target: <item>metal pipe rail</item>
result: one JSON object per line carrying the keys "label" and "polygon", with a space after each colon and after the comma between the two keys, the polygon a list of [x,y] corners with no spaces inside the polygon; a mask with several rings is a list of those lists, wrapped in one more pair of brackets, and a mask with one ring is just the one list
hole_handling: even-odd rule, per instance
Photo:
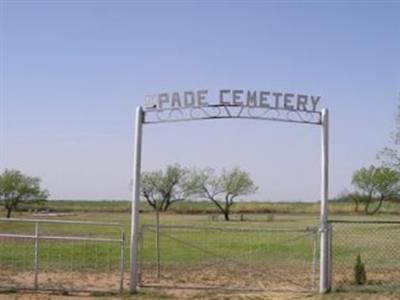
{"label": "metal pipe rail", "polygon": [[[39,253],[40,249],[39,244],[39,240],[52,240],[92,242],[104,242],[120,244],[120,259],[119,270],[120,274],[119,287],[119,292],[123,293],[124,258],[125,238],[125,233],[121,224],[113,222],[82,221],[64,220],[33,219],[21,218],[0,218],[0,223],[30,223],[34,224],[34,234],[30,234],[8,233],[0,232],[0,238],[30,239],[34,241],[34,259],[33,263],[34,281],[34,289],[37,290],[38,286],[39,260]],[[77,236],[46,235],[40,235],[40,223],[47,224],[60,224],[79,225],[102,226],[118,227],[120,238],[91,237]]]}
{"label": "metal pipe rail", "polygon": [[[247,232],[257,232],[280,233],[307,233],[309,232],[314,233],[318,232],[318,227],[308,227],[304,229],[282,229],[276,228],[278,229],[270,228],[233,228],[223,227],[201,226],[179,225],[160,225],[159,228],[174,229],[186,229],[199,230],[222,231]],[[155,225],[146,224],[141,226],[142,229],[151,228],[157,228],[157,226]]]}
{"label": "metal pipe rail", "polygon": [[400,221],[393,221],[387,220],[389,221],[381,220],[340,220],[334,219],[327,222],[332,223],[341,223],[360,224],[400,224]]}
{"label": "metal pipe rail", "polygon": [[2,218],[4,217],[0,218],[0,222],[4,221],[7,222],[15,222],[36,223],[36,222],[43,223],[48,223],[63,224],[67,224],[96,225],[117,226],[121,227],[120,223],[113,222],[109,222],[89,221],[84,221],[64,220],[58,220],[40,219],[20,218]]}

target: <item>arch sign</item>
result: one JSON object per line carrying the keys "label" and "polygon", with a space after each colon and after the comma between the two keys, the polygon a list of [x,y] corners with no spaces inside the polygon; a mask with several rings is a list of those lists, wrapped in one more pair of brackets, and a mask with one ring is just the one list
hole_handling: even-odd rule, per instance
{"label": "arch sign", "polygon": [[[321,236],[320,243],[320,292],[324,293],[330,290],[330,233],[328,225],[328,177],[329,165],[328,161],[329,149],[328,135],[329,129],[329,114],[326,108],[319,110],[320,96],[287,92],[263,90],[222,89],[213,95],[206,89],[200,90],[153,94],[145,97],[144,107],[137,107],[136,114],[133,175],[133,184],[131,230],[130,286],[130,292],[135,292],[138,287],[138,242],[141,160],[143,125],[150,124],[215,119],[247,119],[301,123],[321,126],[321,206],[320,229]],[[209,101],[216,98],[216,102]]]}

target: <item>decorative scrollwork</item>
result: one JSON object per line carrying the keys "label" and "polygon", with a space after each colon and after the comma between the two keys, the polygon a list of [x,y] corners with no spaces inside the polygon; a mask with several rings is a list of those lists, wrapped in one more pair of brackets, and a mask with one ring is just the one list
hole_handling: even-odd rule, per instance
{"label": "decorative scrollwork", "polygon": [[278,109],[267,107],[224,105],[210,105],[208,106],[199,106],[180,108],[156,109],[149,109],[144,111],[144,122],[149,124],[154,123],[173,122],[197,120],[212,119],[234,118],[251,119],[277,121],[303,123],[312,124],[321,124],[321,113],[316,111]]}
{"label": "decorative scrollwork", "polygon": [[165,110],[161,110],[155,111],[157,116],[157,119],[160,121],[167,121],[177,119],[184,118],[184,114],[182,110],[177,108],[172,108],[174,109]]}
{"label": "decorative scrollwork", "polygon": [[192,107],[188,110],[190,110],[190,113],[189,114],[192,119],[207,118],[218,118],[221,114],[221,107],[217,106],[214,106],[210,107]]}

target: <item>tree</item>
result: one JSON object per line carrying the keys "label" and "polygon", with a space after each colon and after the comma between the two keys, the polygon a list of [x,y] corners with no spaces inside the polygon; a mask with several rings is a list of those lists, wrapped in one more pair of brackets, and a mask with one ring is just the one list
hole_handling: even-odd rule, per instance
{"label": "tree", "polygon": [[144,172],[141,177],[141,195],[145,198],[147,202],[154,210],[167,211],[171,204],[179,201],[183,201],[187,193],[185,189],[184,190],[185,184],[184,183],[188,174],[188,170],[177,164],[167,166],[165,171]]}
{"label": "tree", "polygon": [[357,213],[359,212],[360,204],[362,203],[366,203],[366,201],[367,197],[363,194],[358,192],[353,192],[343,191],[338,197],[338,201],[345,202],[353,202],[354,204],[354,212]]}
{"label": "tree", "polygon": [[235,168],[231,170],[223,170],[222,174],[218,176],[212,168],[206,168],[208,169],[194,170],[191,172],[191,176],[187,183],[187,190],[191,191],[193,194],[199,197],[211,200],[217,207],[224,216],[225,220],[229,221],[230,210],[235,200],[239,196],[254,193],[257,189],[250,176],[248,173],[238,168]]}
{"label": "tree", "polygon": [[[382,162],[384,166],[392,168],[400,172],[400,102],[397,108],[397,113],[395,121],[395,131],[391,135],[391,139],[390,144],[383,149],[383,150],[378,153],[378,159]],[[400,96],[399,99],[400,101]]]}
{"label": "tree", "polygon": [[8,219],[11,215],[12,211],[16,210],[20,204],[30,202],[38,202],[46,200],[49,195],[48,190],[42,190],[40,186],[41,179],[36,177],[31,177],[23,174],[17,170],[6,170],[0,175],[0,205],[4,206],[6,210],[7,214],[6,215]]}
{"label": "tree", "polygon": [[[362,192],[362,195],[358,195],[359,199],[365,202],[365,213],[370,214],[374,214],[379,211],[384,201],[393,198],[398,197],[400,190],[400,173],[387,167],[379,167],[371,166],[368,168],[362,168],[354,173],[352,179],[352,183],[356,188]],[[374,209],[370,209],[371,204],[376,200],[378,203]]]}

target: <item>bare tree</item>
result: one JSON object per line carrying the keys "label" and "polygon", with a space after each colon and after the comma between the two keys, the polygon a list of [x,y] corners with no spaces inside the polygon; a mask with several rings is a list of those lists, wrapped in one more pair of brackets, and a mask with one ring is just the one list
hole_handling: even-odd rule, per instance
{"label": "bare tree", "polygon": [[255,192],[257,188],[248,173],[238,168],[235,168],[231,170],[223,170],[222,174],[218,176],[212,168],[208,168],[200,170],[192,170],[190,178],[186,184],[186,189],[198,197],[208,199],[212,201],[223,215],[226,221],[229,221],[230,210],[235,201],[238,196],[247,195]]}
{"label": "bare tree", "polygon": [[167,166],[165,171],[144,172],[141,177],[141,195],[145,198],[147,202],[154,210],[167,211],[171,204],[184,200],[186,194],[185,185],[184,183],[188,173],[187,169],[183,168],[180,165],[176,164]]}

